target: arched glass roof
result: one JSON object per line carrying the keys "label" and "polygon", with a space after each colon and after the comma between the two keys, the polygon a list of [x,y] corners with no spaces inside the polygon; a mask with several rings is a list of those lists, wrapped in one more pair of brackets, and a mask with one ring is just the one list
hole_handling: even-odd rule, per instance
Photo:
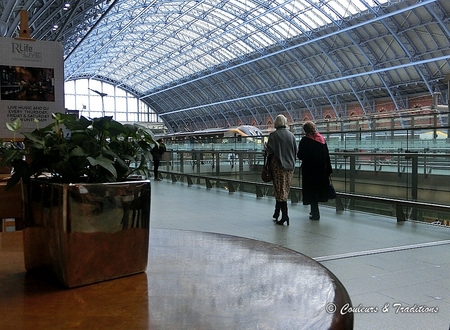
{"label": "arched glass roof", "polygon": [[43,3],[39,1],[20,2],[7,0],[2,9],[0,31],[3,36],[16,36],[20,9],[28,9],[32,38],[59,41],[65,46],[65,80],[89,78],[111,83],[134,94],[152,107],[173,131],[237,125],[241,123],[262,123],[282,112],[292,120],[302,119],[306,110],[314,120],[320,118],[330,109],[337,118],[348,115],[350,103],[356,103],[368,117],[375,112],[376,99],[390,99],[396,110],[407,107],[410,95],[441,93],[441,101],[448,100],[445,76],[450,74],[450,3],[445,0],[358,1],[338,0],[212,0],[179,1],[167,0],[63,1],[56,0]]}
{"label": "arched glass roof", "polygon": [[277,1],[231,0],[224,1],[118,1],[103,20],[99,21],[94,32],[74,50],[66,53],[66,76],[68,80],[83,74],[100,74],[121,82],[140,93],[150,92],[160,87],[210,69],[238,58],[242,59],[255,52],[264,52],[266,48],[279,44],[284,44],[286,39],[290,39],[312,30],[367,9],[368,3],[345,1],[324,1],[320,5],[307,1]]}

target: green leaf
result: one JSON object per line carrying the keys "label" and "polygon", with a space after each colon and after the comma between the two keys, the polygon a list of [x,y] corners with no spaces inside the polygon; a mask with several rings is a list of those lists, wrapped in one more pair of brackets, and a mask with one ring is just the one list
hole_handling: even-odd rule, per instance
{"label": "green leaf", "polygon": [[92,166],[99,166],[103,168],[109,172],[116,178],[117,178],[117,172],[114,166],[113,167],[114,162],[110,159],[103,156],[99,156],[95,158],[95,159],[91,157],[87,157],[87,159]]}
{"label": "green leaf", "polygon": [[86,156],[86,154],[84,150],[80,147],[76,146],[78,147],[76,147],[70,151],[70,155],[68,156],[73,157],[82,157]]}
{"label": "green leaf", "polygon": [[7,129],[13,132],[17,132],[22,126],[22,124],[20,118],[16,118],[15,120],[11,122],[7,122],[6,125]]}
{"label": "green leaf", "polygon": [[36,143],[36,144],[44,146],[45,145],[44,138],[40,136],[38,136],[32,133],[25,132],[23,133],[22,133],[26,138]]}
{"label": "green leaf", "polygon": [[3,153],[2,154],[2,166],[12,166],[12,163],[16,160],[20,160],[25,156],[24,151],[23,149],[9,149],[9,150]]}

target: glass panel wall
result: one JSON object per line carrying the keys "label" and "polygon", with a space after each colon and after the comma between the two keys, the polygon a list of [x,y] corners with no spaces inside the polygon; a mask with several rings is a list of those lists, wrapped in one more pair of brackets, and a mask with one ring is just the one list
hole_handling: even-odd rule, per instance
{"label": "glass panel wall", "polygon": [[92,118],[104,115],[111,116],[116,120],[123,122],[157,122],[162,123],[162,121],[150,107],[126,91],[116,87],[110,84],[92,79],[80,79],[78,80],[65,82],[65,107],[69,110],[78,110],[81,115]]}

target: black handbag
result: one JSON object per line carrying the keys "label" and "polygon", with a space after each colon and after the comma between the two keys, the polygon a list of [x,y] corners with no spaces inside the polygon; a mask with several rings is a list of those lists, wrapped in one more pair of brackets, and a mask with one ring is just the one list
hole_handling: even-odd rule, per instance
{"label": "black handbag", "polygon": [[329,178],[328,193],[328,199],[336,199],[337,196],[336,193],[335,189],[332,183],[331,177]]}
{"label": "black handbag", "polygon": [[268,153],[264,152],[264,162],[262,171],[261,176],[262,181],[267,182],[273,181],[272,180],[272,175],[270,170],[269,165],[267,154]]}

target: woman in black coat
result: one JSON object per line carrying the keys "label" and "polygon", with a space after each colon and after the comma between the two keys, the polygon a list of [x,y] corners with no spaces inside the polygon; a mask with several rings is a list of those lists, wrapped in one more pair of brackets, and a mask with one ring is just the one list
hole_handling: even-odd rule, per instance
{"label": "woman in black coat", "polygon": [[320,216],[318,202],[328,202],[328,195],[329,177],[332,172],[332,170],[328,147],[324,138],[321,134],[316,131],[316,125],[309,121],[304,123],[303,128],[305,135],[300,141],[298,149],[297,156],[301,161],[302,181],[303,205],[311,205],[310,220],[319,220]]}

